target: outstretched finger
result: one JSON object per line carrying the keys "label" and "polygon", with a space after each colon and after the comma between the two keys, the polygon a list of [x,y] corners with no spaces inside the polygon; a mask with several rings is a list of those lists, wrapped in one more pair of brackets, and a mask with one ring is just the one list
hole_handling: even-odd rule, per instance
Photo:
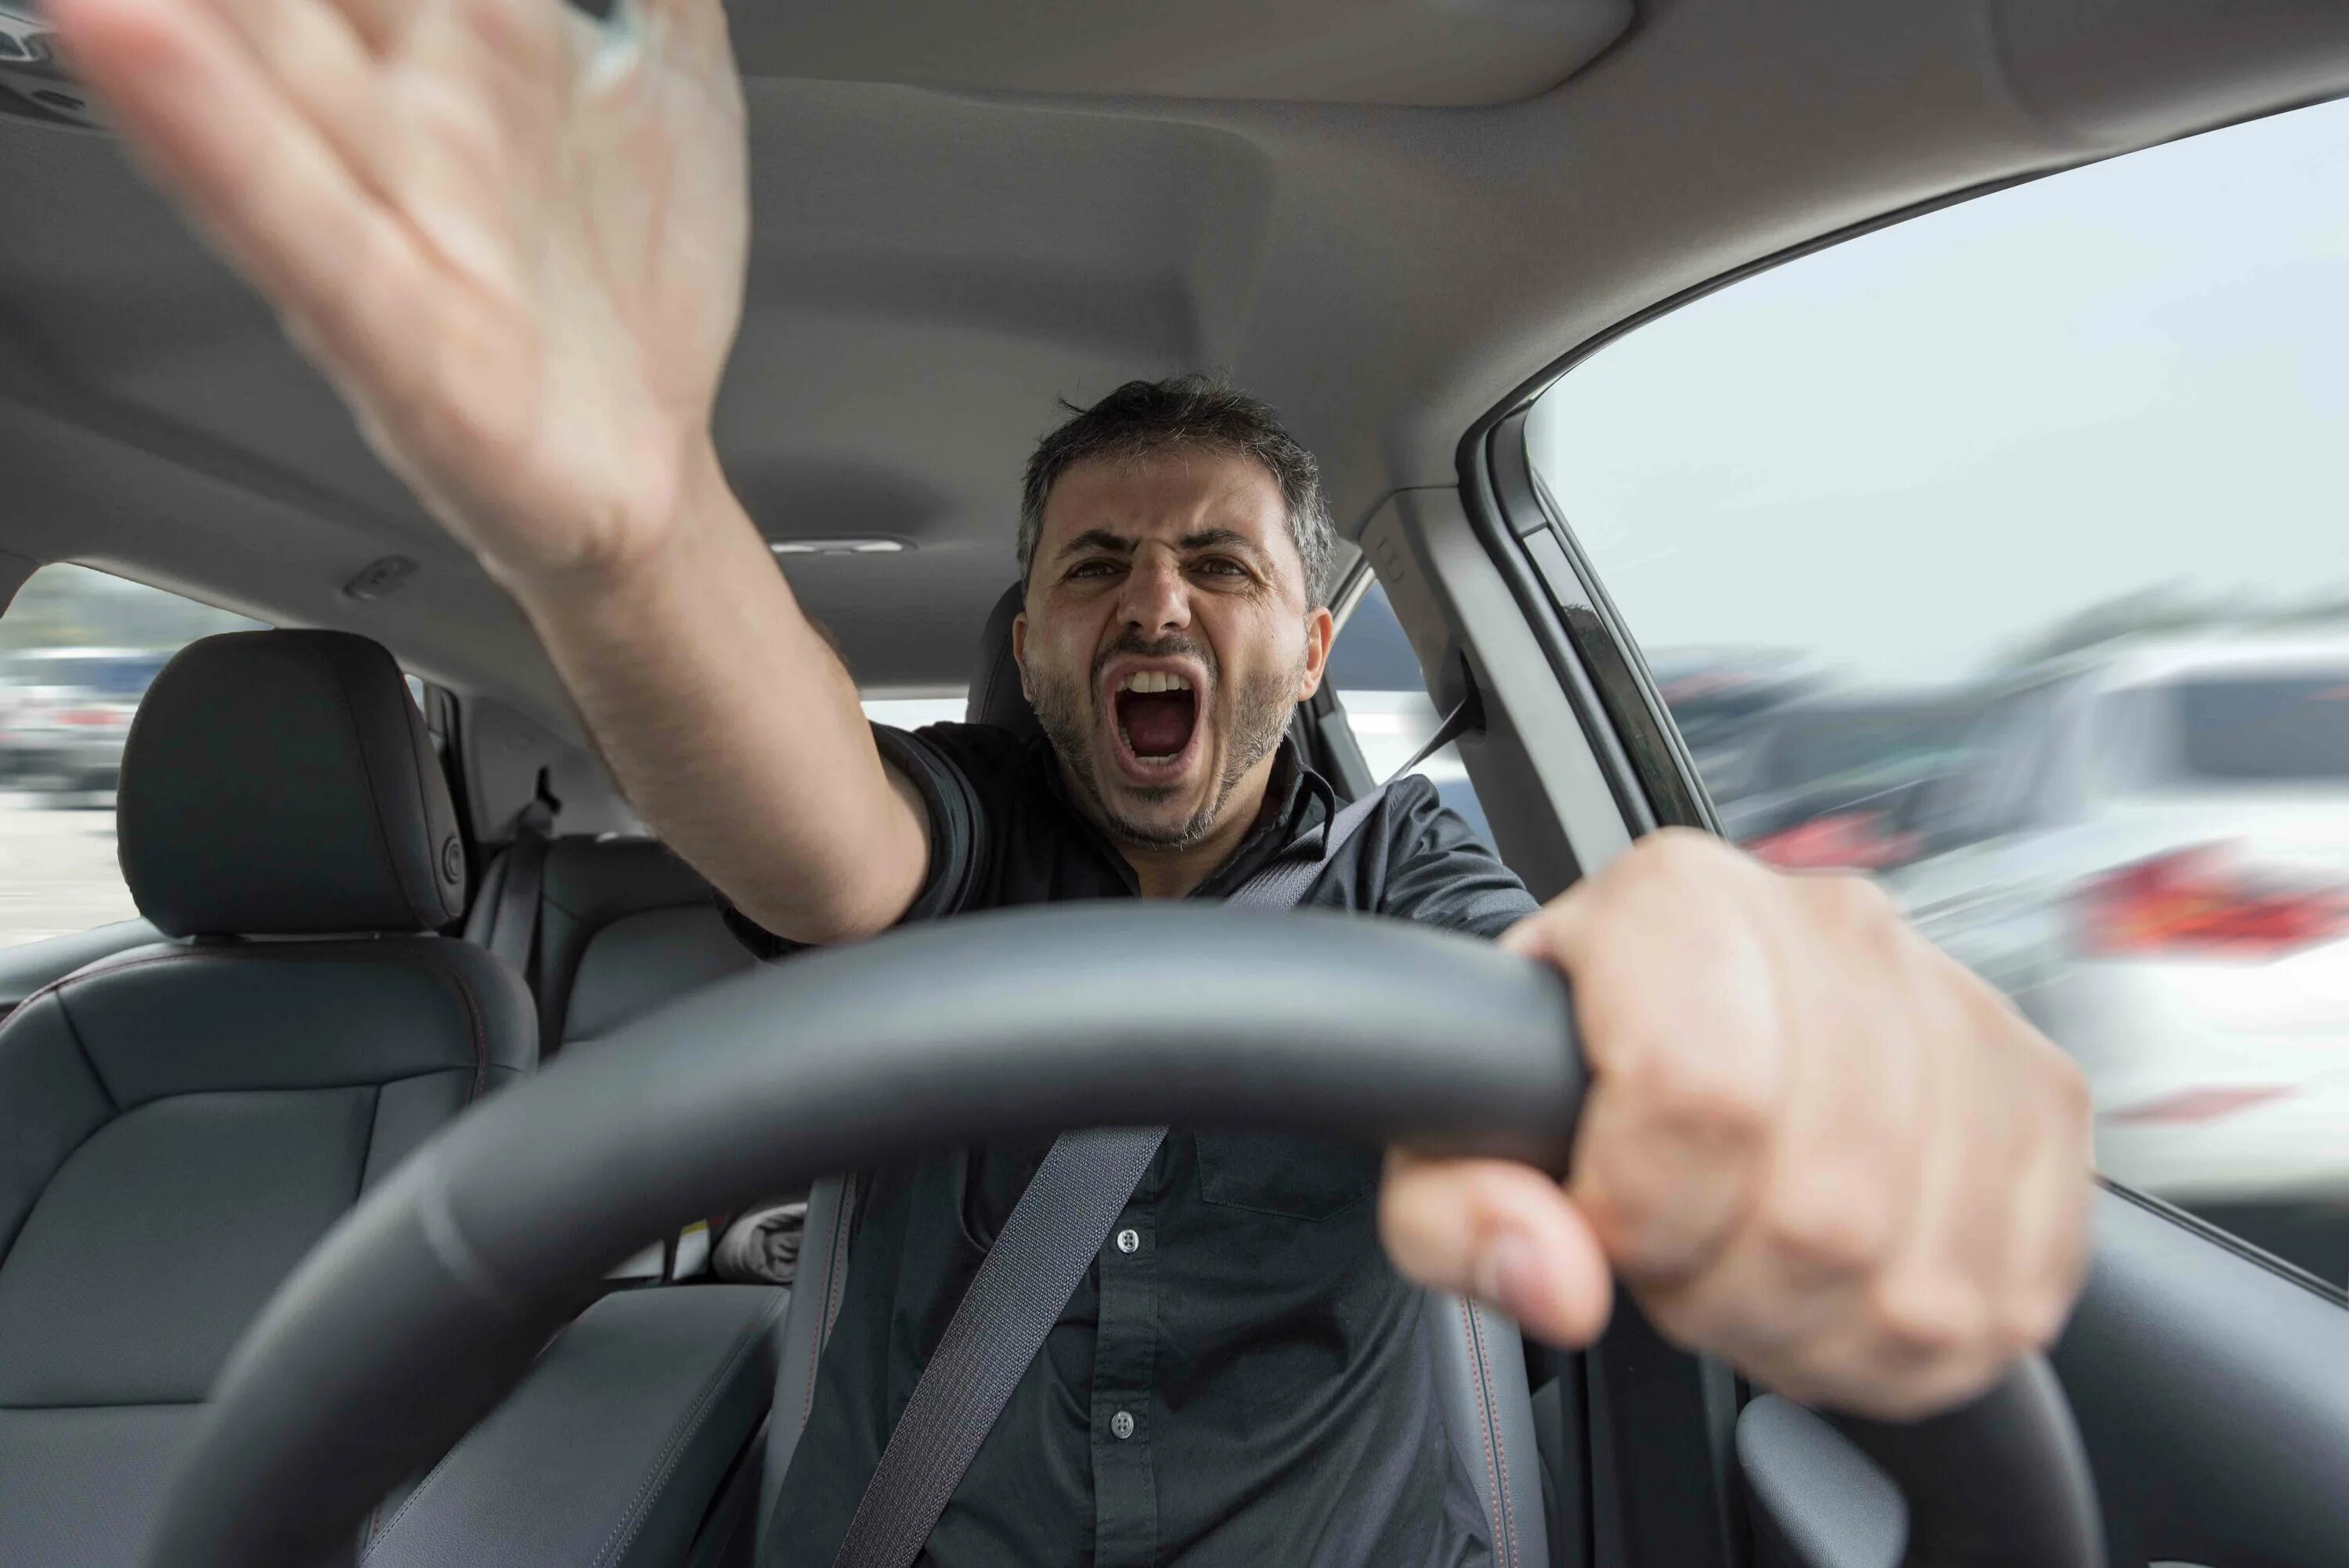
{"label": "outstretched finger", "polygon": [[415,270],[414,249],[399,225],[379,207],[305,118],[292,108],[213,14],[179,0],[53,0],[51,14],[77,73],[93,88],[136,153],[214,242],[326,357],[370,379],[379,379],[373,360],[396,351],[405,337],[395,318],[411,302],[383,284]]}

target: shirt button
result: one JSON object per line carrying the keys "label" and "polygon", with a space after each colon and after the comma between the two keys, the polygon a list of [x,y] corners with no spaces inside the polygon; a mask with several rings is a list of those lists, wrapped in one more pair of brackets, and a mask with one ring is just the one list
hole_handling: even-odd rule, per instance
{"label": "shirt button", "polygon": [[1138,1232],[1131,1227],[1118,1232],[1115,1237],[1115,1243],[1120,1253],[1132,1254],[1138,1251],[1141,1242]]}
{"label": "shirt button", "polygon": [[1135,1429],[1135,1420],[1128,1411],[1121,1409],[1114,1413],[1110,1423],[1113,1436],[1120,1440],[1131,1439]]}

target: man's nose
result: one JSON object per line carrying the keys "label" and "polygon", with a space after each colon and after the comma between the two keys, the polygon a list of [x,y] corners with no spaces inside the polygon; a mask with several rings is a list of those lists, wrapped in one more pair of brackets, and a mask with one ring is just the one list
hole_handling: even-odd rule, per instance
{"label": "man's nose", "polygon": [[1190,622],[1189,590],[1178,557],[1167,550],[1146,546],[1140,551],[1127,577],[1120,610],[1124,624],[1149,637],[1187,628]]}

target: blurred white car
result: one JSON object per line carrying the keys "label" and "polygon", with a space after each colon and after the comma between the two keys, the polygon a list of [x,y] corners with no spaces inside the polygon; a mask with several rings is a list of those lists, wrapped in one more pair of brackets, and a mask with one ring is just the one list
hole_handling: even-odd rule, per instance
{"label": "blurred white car", "polygon": [[1926,811],[1927,853],[1887,880],[1925,934],[2001,987],[2084,1065],[2095,1090],[2100,1168],[2121,1181],[2181,1202],[2349,1202],[2349,638],[2259,635],[2122,645],[2038,672],[1988,709],[1965,765],[1938,789]]}
{"label": "blurred white car", "polygon": [[168,657],[166,651],[58,646],[22,651],[10,662],[8,695],[0,704],[0,778],[15,788],[105,794],[112,792],[129,727],[144,691]]}

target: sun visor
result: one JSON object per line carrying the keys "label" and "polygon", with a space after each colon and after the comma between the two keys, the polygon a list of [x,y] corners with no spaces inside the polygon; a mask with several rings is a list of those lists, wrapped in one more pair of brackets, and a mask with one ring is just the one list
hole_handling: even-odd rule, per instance
{"label": "sun visor", "polygon": [[1477,106],[1513,102],[1547,93],[1592,60],[1628,28],[1632,0],[1037,0],[1013,6],[947,0],[875,0],[861,5],[784,5],[763,0],[729,0],[737,54],[746,75],[920,85],[953,90],[1424,106]]}

